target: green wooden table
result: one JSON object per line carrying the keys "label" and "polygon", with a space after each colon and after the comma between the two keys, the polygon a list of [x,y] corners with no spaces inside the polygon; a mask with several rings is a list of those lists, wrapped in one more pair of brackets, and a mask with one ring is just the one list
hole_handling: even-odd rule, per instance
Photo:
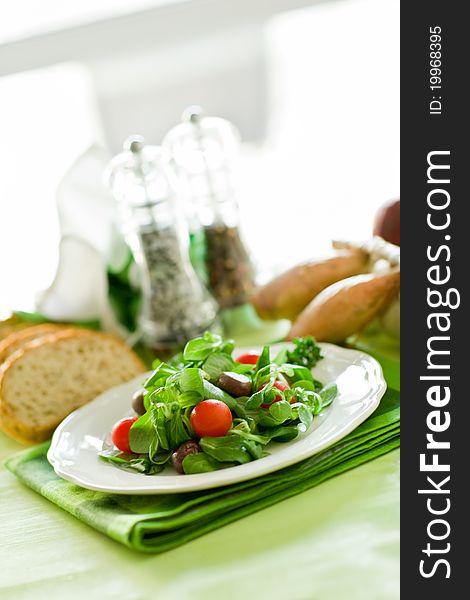
{"label": "green wooden table", "polygon": [[[75,599],[100,600],[110,599],[127,600],[161,599],[169,600],[256,599],[285,600],[398,600],[399,593],[399,450],[390,453],[327,481],[312,489],[229,525],[169,552],[155,556],[136,553],[98,533],[22,485],[2,467],[0,473],[1,542],[0,547],[0,598],[7,600]],[[20,449],[20,445],[0,434],[0,460]],[[393,350],[387,354],[393,360]]]}

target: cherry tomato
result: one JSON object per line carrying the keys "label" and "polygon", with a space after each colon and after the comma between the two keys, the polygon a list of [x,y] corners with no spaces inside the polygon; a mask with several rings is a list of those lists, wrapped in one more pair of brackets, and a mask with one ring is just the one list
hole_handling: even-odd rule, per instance
{"label": "cherry tomato", "polygon": [[[286,391],[284,390],[289,389],[289,385],[286,383],[280,381],[276,381],[273,385],[273,386],[281,391]],[[265,403],[261,404],[262,409],[263,408],[269,408],[273,403],[278,402],[282,400],[282,397],[278,395],[279,396],[275,396],[274,400],[270,403]],[[260,390],[265,388],[268,384],[266,383],[260,387]]]}
{"label": "cherry tomato", "polygon": [[239,356],[234,360],[237,362],[243,364],[251,364],[255,365],[256,364],[258,360],[260,355],[256,353],[252,352],[248,352]]}
{"label": "cherry tomato", "polygon": [[129,431],[132,425],[137,419],[139,417],[126,417],[116,423],[113,428],[111,436],[114,444],[117,448],[123,452],[128,453],[132,453],[129,444]]}
{"label": "cherry tomato", "polygon": [[222,437],[228,432],[232,425],[232,415],[230,410],[224,402],[212,399],[208,399],[201,402],[195,406],[191,413],[190,421],[195,432],[198,437],[210,436],[211,437]]}

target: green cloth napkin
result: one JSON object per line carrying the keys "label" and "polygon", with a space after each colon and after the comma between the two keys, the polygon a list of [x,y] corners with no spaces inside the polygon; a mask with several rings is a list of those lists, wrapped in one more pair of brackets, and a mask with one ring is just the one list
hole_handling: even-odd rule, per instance
{"label": "green cloth napkin", "polygon": [[363,423],[346,437],[326,450],[290,467],[252,480],[229,486],[206,491],[182,494],[145,496],[108,494],[86,490],[57,477],[46,459],[48,443],[28,449],[9,458],[5,464],[21,481],[54,503],[97,530],[135,550],[158,553],[171,549],[208,532],[310,488],[332,477],[394,449],[399,445],[400,417],[400,397],[397,391],[388,389],[376,411]]}

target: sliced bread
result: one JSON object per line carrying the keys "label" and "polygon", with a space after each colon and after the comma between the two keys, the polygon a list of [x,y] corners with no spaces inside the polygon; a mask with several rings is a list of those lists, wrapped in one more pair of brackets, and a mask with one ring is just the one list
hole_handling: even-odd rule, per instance
{"label": "sliced bread", "polygon": [[66,329],[71,329],[73,328],[65,325],[51,323],[43,323],[45,324],[32,325],[9,334],[4,339],[0,340],[0,364],[4,362],[8,357],[27,343],[46,334],[57,333]]}
{"label": "sliced bread", "polygon": [[147,369],[135,353],[119,339],[108,334],[76,329],[63,331],[45,336],[29,342],[8,357],[0,367],[0,427],[5,433],[22,442],[32,443],[48,440],[57,425],[72,411],[93,399],[107,389],[131,379]]}
{"label": "sliced bread", "polygon": [[27,322],[16,315],[12,315],[12,316],[4,320],[0,320],[0,341],[12,333],[31,326],[31,322]]}

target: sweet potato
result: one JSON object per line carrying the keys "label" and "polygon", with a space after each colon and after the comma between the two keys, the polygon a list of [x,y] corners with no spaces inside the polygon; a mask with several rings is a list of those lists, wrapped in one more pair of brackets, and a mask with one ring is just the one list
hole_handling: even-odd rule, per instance
{"label": "sweet potato", "polygon": [[399,340],[400,338],[400,300],[398,295],[385,309],[383,313],[379,316],[379,321],[382,328],[388,335]]}
{"label": "sweet potato", "polygon": [[368,259],[367,253],[357,250],[344,251],[332,257],[298,265],[281,274],[265,285],[256,290],[251,300],[259,316],[264,319],[273,319],[284,318],[294,320],[316,295],[332,284],[343,279],[366,271]]}
{"label": "sweet potato", "polygon": [[344,340],[349,336],[361,330],[377,316],[398,293],[400,285],[400,272],[396,270],[382,274],[371,274],[354,276],[331,285],[318,295],[299,316],[289,332],[288,339],[309,335],[313,335],[319,341],[336,343]]}

